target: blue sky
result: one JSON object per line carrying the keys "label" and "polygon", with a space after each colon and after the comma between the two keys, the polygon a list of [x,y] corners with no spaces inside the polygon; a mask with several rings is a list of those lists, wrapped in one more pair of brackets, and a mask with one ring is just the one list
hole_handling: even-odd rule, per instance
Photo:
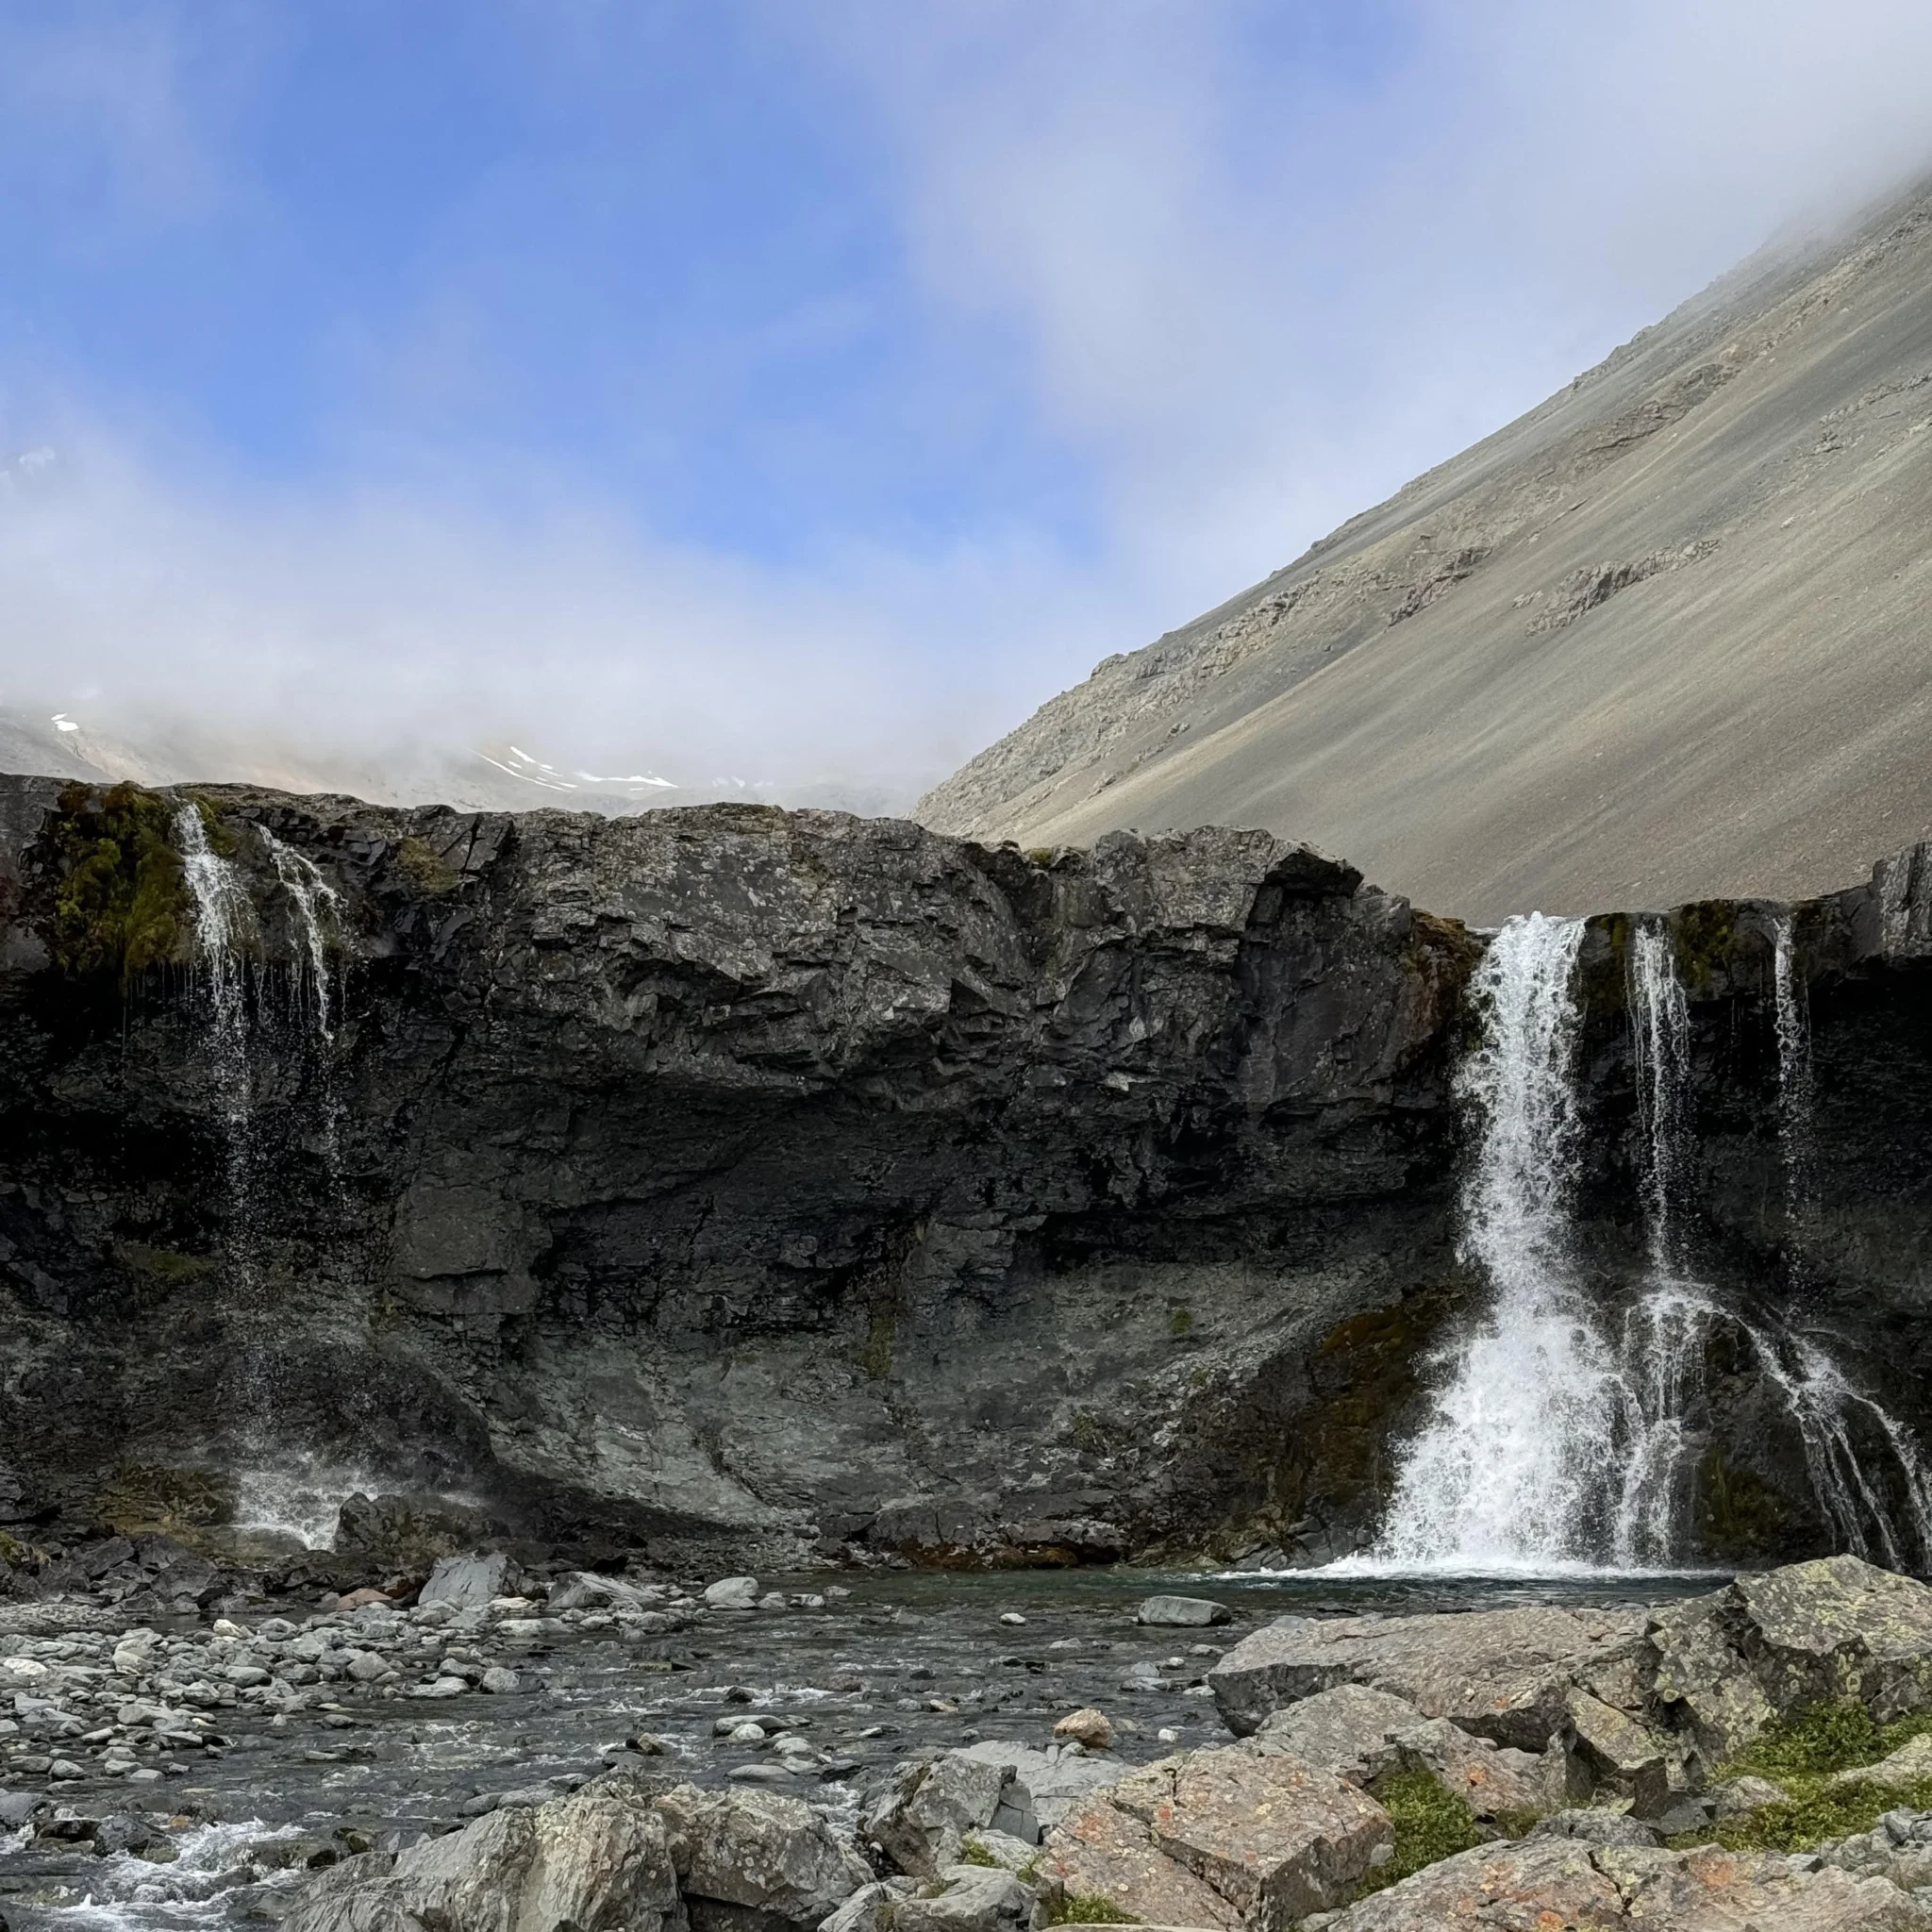
{"label": "blue sky", "polygon": [[570,758],[874,781],[901,792],[933,778],[1113,649],[1131,648],[1287,560],[1322,531],[1537,399],[1777,229],[1871,192],[1925,157],[1932,9],[1887,1],[1541,5],[1515,1],[928,0],[915,8],[829,0],[418,0],[405,8],[364,0],[0,0],[0,450],[54,449],[48,480],[0,500],[0,702],[47,702],[124,722],[176,710],[253,733],[360,745],[522,733]]}

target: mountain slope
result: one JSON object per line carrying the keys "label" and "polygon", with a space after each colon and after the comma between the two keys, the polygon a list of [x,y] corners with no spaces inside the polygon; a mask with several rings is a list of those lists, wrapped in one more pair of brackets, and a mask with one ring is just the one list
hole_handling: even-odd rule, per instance
{"label": "mountain slope", "polygon": [[936,829],[1025,845],[1085,844],[1111,827],[1260,826],[1344,854],[1381,884],[1466,919],[1729,894],[1814,892],[1932,826],[1932,183],[1826,246],[1748,263],[1527,415],[1320,541],[1294,564],[1141,652],[1112,658],[926,796],[916,815]]}

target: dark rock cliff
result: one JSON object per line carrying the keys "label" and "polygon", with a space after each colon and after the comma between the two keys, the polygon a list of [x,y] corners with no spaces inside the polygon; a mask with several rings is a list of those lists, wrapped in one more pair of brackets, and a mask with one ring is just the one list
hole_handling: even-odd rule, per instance
{"label": "dark rock cliff", "polygon": [[[92,934],[67,881],[117,828],[102,797],[16,780],[4,797],[8,922],[0,991],[0,1264],[5,1270],[5,1441],[28,1491],[79,1501],[309,1457],[389,1487],[468,1497],[525,1534],[1022,1557],[1094,1556],[1175,1540],[1281,1538],[1327,1490],[1355,1491],[1374,1459],[1372,1417],[1338,1417],[1324,1470],[1293,1425],[1310,1404],[1351,1402],[1355,1380],[1324,1367],[1378,1344],[1346,1327],[1369,1309],[1398,1309],[1450,1274],[1447,1032],[1474,944],[1333,862],[1259,833],[1108,840],[1084,857],[987,850],[899,823],[722,807],[630,818],[466,816],[206,788],[208,826],[255,902],[243,1098],[224,1067],[183,895],[164,851],[142,875],[127,825],[94,909],[148,905],[140,971]],[[332,1039],[318,1028],[297,911],[259,827],[312,861],[339,896]]]}
{"label": "dark rock cliff", "polygon": [[[1437,1339],[1474,1290],[1454,1257],[1457,1129],[1449,1085],[1476,939],[1362,884],[1353,870],[1259,832],[1107,837],[1088,854],[987,849],[895,822],[722,806],[625,819],[397,811],[224,787],[196,789],[210,848],[248,895],[241,1031],[223,1032],[168,827],[184,798],[9,780],[0,797],[0,1416],[25,1521],[36,1508],[174,1527],[235,1515],[237,1480],[307,1468],[321,1485],[440,1496],[455,1519],[551,1545],[791,1557],[902,1550],[931,1561],[1067,1560],[1166,1549],[1334,1551],[1370,1523]],[[1812,992],[1818,1135],[1803,1291],[1903,1414],[1923,1407],[1918,1325],[1932,1183],[1926,1074],[1932,1053],[1932,874],[1922,852],[1858,891],[1799,908],[1798,958]],[[1696,1016],[1697,1112],[1711,1264],[1753,1290],[1793,1281],[1768,1024],[1770,908],[1741,905],[1677,914]],[[1765,1549],[1821,1545],[1798,1448],[1762,1422],[1752,1372],[1719,1361],[1707,1541]],[[1590,941],[1591,1208],[1609,1281],[1636,1249],[1629,1199],[1630,1058],[1620,987],[1626,924],[1599,921]],[[297,891],[305,860],[324,887],[321,1003]]]}

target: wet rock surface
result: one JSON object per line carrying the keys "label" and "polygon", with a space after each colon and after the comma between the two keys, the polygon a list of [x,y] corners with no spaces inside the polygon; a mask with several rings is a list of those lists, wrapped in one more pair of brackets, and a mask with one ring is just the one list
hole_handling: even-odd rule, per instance
{"label": "wet rock surface", "polygon": [[[613,1774],[657,1798],[675,1788],[797,1801],[905,1884],[941,1885],[963,1855],[1025,1868],[1055,1835],[1062,1866],[1031,1876],[1084,1896],[1120,1881],[1119,1858],[1141,1846],[1140,1896],[1158,1877],[1174,1924],[1233,1924],[1237,1908],[1153,1840],[1154,1824],[1107,1806],[1113,1840],[1103,1849],[1067,1825],[1135,1768],[1228,1745],[1204,1680],[1220,1649],[1275,1613],[1288,1582],[1217,1583],[1232,1621],[1205,1642],[1137,1623],[1145,1580],[1090,1572],[1062,1576],[896,1575],[760,1580],[757,1610],[691,1612],[679,1629],[655,1628],[656,1610],[558,1609],[534,1597],[319,1611],[310,1606],[131,1629],[98,1604],[49,1603],[0,1611],[0,1669],[37,1688],[13,1691],[0,1757],[0,1910],[15,1928],[60,1925],[92,1896],[123,1925],[241,1924],[365,1853],[394,1859],[471,1824],[543,1809]],[[1441,1591],[1397,1585],[1303,1591],[1309,1607],[1437,1606]],[[1108,1714],[1112,1745],[1092,1753],[1054,1739],[1059,1721],[1089,1707]],[[506,1824],[493,1842],[519,1872],[537,1840]],[[629,1587],[697,1606],[704,1578]],[[860,1918],[903,1895],[849,1903]],[[1180,1909],[1213,1898],[1221,1918]],[[514,1679],[514,1689],[485,1689],[491,1671]],[[579,1588],[569,1572],[555,1580],[559,1598]]]}
{"label": "wet rock surface", "polygon": [[[1932,1812],[1896,1804],[1874,1826],[1788,1854],[1662,1841],[1669,1832],[1733,1827],[1790,1795],[1763,1778],[1708,1775],[1679,1684],[1659,1703],[1652,1635],[1750,1603],[1778,1604],[1780,1645],[1729,1656],[1779,1686],[1786,1653],[1861,1659],[1847,1683],[1874,1724],[1916,1682],[1925,1587],[1837,1559],[1641,1607],[1607,1600],[1612,1588],[1217,1578],[1229,1647],[1267,1635],[1284,1600],[1346,1647],[1379,1628],[1382,1657],[1445,1658],[1457,1626],[1472,1671],[1497,1668],[1500,1630],[1594,1629],[1616,1641],[1616,1666],[1587,1645],[1542,1753],[1497,1743],[1473,1703],[1443,1718],[1377,1686],[1347,1682],[1284,1702],[1251,1737],[1231,1738],[1208,1687],[1221,1641],[1190,1642],[1139,1622],[1147,1581],[1132,1574],[757,1578],[748,1610],[706,1606],[707,1580],[559,1571],[536,1593],[457,1605],[475,1571],[452,1562],[427,1602],[279,1607],[125,1628],[97,1603],[50,1603],[5,1610],[0,1666],[15,1687],[0,1740],[0,1910],[17,1932],[101,1922],[146,1932],[286,1921],[298,1932],[511,1932],[539,1921],[613,1932],[1007,1932],[1120,1912],[1147,1924],[1221,1928],[1633,1925],[1693,1932],[1752,1924],[1790,1932],[1932,1924]],[[1417,1778],[1486,1842],[1417,1856]],[[1862,1782],[1924,1774],[1921,1740],[1864,1765]],[[1055,1734],[1067,1720],[1101,1717],[1109,1742],[1084,1747]],[[1491,1701],[1519,1713],[1518,1679],[1502,1676]]]}

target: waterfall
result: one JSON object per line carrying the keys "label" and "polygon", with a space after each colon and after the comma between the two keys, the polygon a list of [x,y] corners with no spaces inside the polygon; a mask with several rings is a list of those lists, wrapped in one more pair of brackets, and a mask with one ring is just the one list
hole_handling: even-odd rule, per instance
{"label": "waterfall", "polygon": [[283,842],[265,826],[255,827],[271,858],[279,883],[291,904],[302,950],[294,970],[296,1007],[310,1013],[317,1037],[325,1045],[333,1041],[328,939],[340,935],[341,897],[313,862]]}
{"label": "waterfall", "polygon": [[[1875,1399],[1856,1388],[1821,1342],[1774,1313],[1746,1315],[1699,1276],[1693,1264],[1694,1144],[1690,1009],[1667,924],[1644,919],[1632,931],[1628,994],[1638,1092],[1638,1184],[1648,1265],[1622,1309],[1585,1293],[1574,1219],[1581,1110],[1574,1075],[1580,1014],[1571,988],[1583,924],[1530,915],[1503,927],[1471,982],[1484,1037],[1457,1074],[1457,1093],[1478,1135],[1461,1202],[1464,1257],[1484,1274],[1493,1296],[1480,1322],[1437,1364],[1441,1377],[1427,1421],[1405,1451],[1382,1533],[1369,1558],[1345,1560],[1340,1569],[1555,1570],[1607,1562],[1620,1570],[1682,1562],[1690,1543],[1695,1466],[1707,1425],[1706,1353],[1721,1330],[1740,1337],[1798,1433],[1814,1498],[1838,1544],[1899,1569],[1932,1557],[1932,1481],[1909,1435]],[[1785,926],[1777,977],[1781,1142],[1787,1177],[1802,1170],[1810,1109],[1809,1056]]]}
{"label": "waterfall", "polygon": [[1507,924],[1485,954],[1471,988],[1486,1034],[1458,1074],[1457,1096],[1480,1130],[1463,1195],[1464,1254],[1488,1278],[1495,1299],[1478,1325],[1441,1366],[1447,1372],[1431,1417],[1406,1455],[1375,1556],[1389,1564],[1492,1568],[1545,1567],[1588,1559],[1614,1468],[1609,1418],[1616,1407],[1616,1363],[1575,1280],[1571,1228],[1579,1123],[1574,1074],[1578,1012],[1569,989],[1584,924],[1533,914]]}
{"label": "waterfall", "polygon": [[177,811],[174,827],[184,876],[194,904],[195,983],[207,1008],[208,1049],[218,1092],[231,1221],[230,1254],[244,1286],[253,1276],[249,1243],[250,1136],[253,1098],[248,1048],[244,954],[258,933],[253,904],[233,868],[211,849],[199,806],[190,801]]}

